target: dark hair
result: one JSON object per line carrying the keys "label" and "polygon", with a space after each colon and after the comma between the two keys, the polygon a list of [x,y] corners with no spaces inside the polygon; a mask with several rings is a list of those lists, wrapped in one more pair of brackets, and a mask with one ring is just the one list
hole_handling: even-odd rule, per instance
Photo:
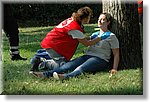
{"label": "dark hair", "polygon": [[92,10],[88,7],[86,6],[87,7],[83,7],[78,10],[78,11],[73,13],[72,16],[74,20],[76,20],[81,26],[81,21],[85,18],[89,17],[87,16],[92,16],[93,14]]}
{"label": "dark hair", "polygon": [[109,20],[111,23],[112,19],[112,18],[111,14],[104,12],[106,13],[102,13],[99,15],[103,15],[102,14],[106,16],[107,23]]}
{"label": "dark hair", "polygon": [[110,22],[108,26],[108,29],[112,28],[111,27],[113,18],[112,18],[111,14],[105,12],[100,14],[101,16],[102,14],[105,15],[107,22],[111,21]]}

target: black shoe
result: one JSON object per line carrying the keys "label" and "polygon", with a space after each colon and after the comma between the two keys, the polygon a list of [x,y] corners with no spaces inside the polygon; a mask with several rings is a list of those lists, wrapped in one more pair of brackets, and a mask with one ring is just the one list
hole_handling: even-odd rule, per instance
{"label": "black shoe", "polygon": [[19,55],[12,55],[11,60],[13,61],[17,60],[15,61],[20,60],[27,60],[27,58],[24,58]]}

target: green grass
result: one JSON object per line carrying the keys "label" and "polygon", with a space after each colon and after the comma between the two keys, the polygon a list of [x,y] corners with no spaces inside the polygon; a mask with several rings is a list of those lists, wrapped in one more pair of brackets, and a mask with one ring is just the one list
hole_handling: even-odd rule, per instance
{"label": "green grass", "polygon": [[[77,78],[72,78],[68,80],[59,81],[55,80],[52,78],[46,79],[33,77],[28,73],[31,67],[30,60],[33,57],[37,50],[41,48],[40,45],[41,40],[42,40],[52,27],[32,27],[28,28],[20,28],[20,50],[21,56],[25,56],[29,59],[26,61],[12,61],[10,60],[9,51],[9,46],[8,41],[5,35],[3,35],[3,71],[4,75],[3,80],[3,94],[12,95],[10,94],[21,95],[29,95],[33,94],[33,95],[37,94],[42,95],[55,95],[59,94],[68,95],[117,95],[142,95],[143,93],[143,86],[142,69],[138,68],[137,69],[133,69],[129,68],[129,70],[119,70],[117,74],[109,78],[109,73],[107,72],[101,72],[94,74],[95,75],[91,74],[82,75]],[[87,50],[84,46],[80,44],[73,58],[83,55],[84,50]],[[96,26],[95,24],[90,24],[85,26],[85,30],[87,35],[91,34]]]}

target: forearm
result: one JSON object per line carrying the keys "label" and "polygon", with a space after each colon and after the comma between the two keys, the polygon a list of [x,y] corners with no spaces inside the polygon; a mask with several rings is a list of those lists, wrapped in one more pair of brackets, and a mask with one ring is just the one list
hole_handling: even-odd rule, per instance
{"label": "forearm", "polygon": [[90,46],[95,44],[101,40],[100,37],[98,37],[92,40],[82,39],[78,39],[79,42],[86,46]]}
{"label": "forearm", "polygon": [[114,57],[113,68],[111,68],[117,70],[119,62],[119,54],[116,54]]}
{"label": "forearm", "polygon": [[99,42],[101,39],[102,38],[98,37],[92,40],[87,40],[87,46],[90,46],[95,44]]}

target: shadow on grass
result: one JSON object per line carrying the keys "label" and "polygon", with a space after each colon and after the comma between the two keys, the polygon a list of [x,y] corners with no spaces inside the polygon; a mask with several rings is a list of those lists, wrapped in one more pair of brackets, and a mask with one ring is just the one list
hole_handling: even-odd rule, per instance
{"label": "shadow on grass", "polygon": [[[20,31],[19,36],[20,40],[19,38],[20,43],[19,41],[20,48],[21,50],[32,51],[30,52],[35,52],[39,49],[41,49],[40,42],[41,44],[41,42],[49,31],[53,28],[52,27],[48,27],[44,28],[40,27],[39,28],[35,27],[37,28],[33,28],[30,30],[29,31],[27,27],[27,29],[23,28],[25,30],[21,30],[21,33]],[[97,26],[94,24],[92,25],[86,25],[85,27],[86,35],[90,35],[94,32],[94,28]],[[4,34],[3,39],[3,49],[4,51],[9,49],[8,40]]]}
{"label": "shadow on grass", "polygon": [[[74,91],[58,91],[50,90],[52,91],[43,92],[43,90],[41,88],[33,91],[32,89],[22,84],[18,87],[16,87],[19,82],[22,82],[27,81],[30,79],[35,80],[31,78],[33,77],[28,76],[28,71],[30,70],[31,66],[29,63],[29,61],[21,61],[15,62],[9,60],[9,59],[5,59],[3,60],[4,74],[4,92],[1,94],[6,95],[141,95],[143,94],[142,87],[141,89],[137,88],[125,87],[123,88],[113,89],[110,91],[100,89],[96,89],[92,90],[89,92]],[[46,35],[49,30],[49,28],[40,29],[40,28],[37,29],[37,31],[36,28],[30,31],[25,31],[20,33],[20,49],[23,50],[27,51],[30,56],[31,56],[31,53],[35,52],[39,49],[41,48],[40,45],[40,43],[42,40]],[[96,25],[86,25],[85,28],[86,34],[90,35],[90,34],[94,32],[94,27],[95,29]],[[6,38],[4,38],[4,44],[3,51],[5,52],[8,48],[8,42],[6,42]],[[81,53],[84,51],[84,47],[79,45],[78,49],[76,53],[77,54]],[[13,82],[17,81],[18,82],[17,84],[13,83]],[[37,85],[33,85],[33,90],[36,86]],[[7,55],[5,56],[7,56],[6,58],[9,56]],[[13,88],[17,88],[16,90]],[[46,82],[48,82],[47,80]]]}

